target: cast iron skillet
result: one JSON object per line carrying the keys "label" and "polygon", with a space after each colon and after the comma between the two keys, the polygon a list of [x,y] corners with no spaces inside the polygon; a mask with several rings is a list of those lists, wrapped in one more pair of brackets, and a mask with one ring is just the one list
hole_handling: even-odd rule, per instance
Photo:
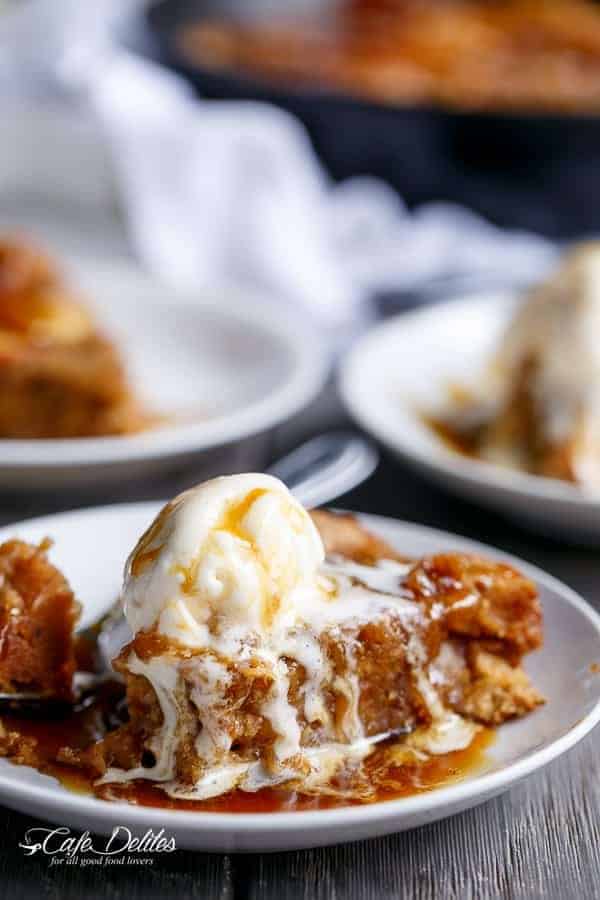
{"label": "cast iron skillet", "polygon": [[[384,178],[399,190],[410,206],[438,199],[467,205],[500,224],[531,229],[558,238],[574,237],[600,230],[600,117],[457,112],[421,107],[394,107],[340,95],[326,90],[292,89],[239,74],[215,71],[190,63],[178,49],[174,33],[183,25],[209,15],[246,16],[264,12],[267,2],[276,10],[275,0],[160,0],[146,10],[143,26],[149,40],[144,51],[187,77],[204,97],[223,99],[259,99],[273,102],[291,111],[304,122],[321,157],[335,179],[368,172]],[[307,0],[277,0],[290,10]],[[308,0],[313,3],[326,3],[332,0]]]}

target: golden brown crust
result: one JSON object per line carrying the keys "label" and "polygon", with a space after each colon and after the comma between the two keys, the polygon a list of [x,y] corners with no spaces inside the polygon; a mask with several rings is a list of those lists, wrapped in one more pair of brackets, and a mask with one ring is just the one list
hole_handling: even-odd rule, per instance
{"label": "golden brown crust", "polygon": [[[461,661],[451,674],[451,683],[447,689],[447,700],[454,709],[485,724],[496,725],[510,718],[523,715],[542,703],[543,699],[520,666],[521,656],[540,647],[543,641],[542,612],[535,584],[511,566],[467,554],[450,553],[417,560],[403,582],[413,598],[430,608],[434,604],[444,604],[445,613],[438,629],[431,628],[422,636],[428,644],[429,658],[434,660],[445,638],[461,647]],[[330,554],[350,555],[356,561],[375,563],[379,559],[398,557],[385,543],[367,531],[351,516],[340,517],[324,511],[314,516]],[[364,689],[361,698],[372,697],[374,701],[370,713],[375,723],[376,697],[393,697],[395,703],[407,696],[407,691],[398,691],[397,682],[386,685],[390,673],[399,674],[402,642],[395,639],[386,653],[368,655],[370,666],[363,674]],[[359,640],[360,648],[377,646],[378,625],[362,628]],[[419,701],[413,690],[411,701],[415,710]],[[391,634],[383,628],[383,640]],[[403,711],[410,722],[409,708]]]}
{"label": "golden brown crust", "polygon": [[[371,736],[388,732],[412,731],[418,725],[430,724],[431,719],[430,713],[420,694],[414,679],[414,668],[407,651],[409,635],[404,631],[397,620],[384,620],[361,626],[356,637],[357,643],[355,651],[356,667],[360,688],[358,710],[366,735]],[[438,646],[437,628],[430,626],[421,630],[420,637],[426,653],[432,657]]]}
{"label": "golden brown crust", "polygon": [[443,603],[446,608],[444,620],[445,627],[450,634],[497,641],[502,644],[504,654],[518,661],[523,654],[538,648],[542,643],[542,613],[535,584],[508,564],[490,561],[474,555],[458,553],[439,554],[422,560],[411,569],[405,584],[415,597],[428,604]]}
{"label": "golden brown crust", "polygon": [[57,275],[54,265],[48,256],[25,240],[16,236],[0,238],[0,327],[12,330],[24,330],[29,326],[28,317],[22,316],[21,301],[49,287],[56,281]]}
{"label": "golden brown crust", "polygon": [[35,546],[16,540],[12,540],[0,545],[0,689],[7,692],[28,690],[67,698],[71,698],[72,678],[76,664],[73,631],[79,616],[80,607],[64,577],[49,561],[46,554],[48,543]]}
{"label": "golden brown crust", "polygon": [[[446,609],[442,627],[428,630],[430,658],[434,659],[446,635],[460,650],[461,661],[450,674],[451,683],[446,689],[446,699],[454,709],[485,724],[496,725],[508,719],[526,714],[544,701],[520,666],[521,656],[540,647],[543,641],[542,612],[535,584],[511,566],[467,554],[447,553],[415,561],[404,582],[413,597],[429,607],[435,603],[442,603]],[[372,563],[391,556],[389,548],[365,529],[351,516],[340,517],[320,510],[314,521],[325,536],[328,553],[345,555],[348,548],[353,558],[362,561],[366,558]],[[398,668],[391,655],[380,660],[377,669]]]}
{"label": "golden brown crust", "polygon": [[128,385],[123,366],[116,348],[97,329],[91,317],[77,297],[73,295],[47,256],[20,238],[0,239],[0,436],[10,438],[39,438],[117,435],[139,430],[148,423]]}
{"label": "golden brown crust", "polygon": [[362,564],[371,565],[379,559],[389,559],[403,561],[407,558],[401,556],[394,548],[381,538],[365,529],[353,515],[349,514],[335,513],[325,510],[312,510],[310,514],[322,538],[327,555],[338,555]]}
{"label": "golden brown crust", "polygon": [[544,702],[544,698],[535,688],[526,674],[520,666],[514,666],[500,656],[486,651],[473,642],[468,651],[468,665],[470,678],[454,708],[463,715],[488,725],[498,725],[509,719],[523,716]]}

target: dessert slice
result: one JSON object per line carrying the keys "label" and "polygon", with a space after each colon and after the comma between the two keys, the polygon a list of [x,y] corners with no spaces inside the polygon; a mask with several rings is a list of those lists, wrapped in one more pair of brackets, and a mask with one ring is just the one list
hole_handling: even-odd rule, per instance
{"label": "dessert slice", "polygon": [[481,426],[477,442],[479,455],[490,461],[573,482],[596,489],[600,484],[600,242],[582,245],[569,253],[556,273],[530,293],[505,334],[494,363],[488,387],[495,400],[496,413]]}
{"label": "dessert slice", "polygon": [[338,0],[336,4],[274,5],[273,15],[252,17],[204,16],[198,21],[184,23],[175,37],[181,54],[193,65],[266,79],[293,87],[308,85],[391,104],[438,105],[466,110],[521,110],[531,115],[532,111],[597,113],[600,103],[600,16],[593,0],[433,0]]}
{"label": "dessert slice", "polygon": [[76,665],[73,631],[81,609],[63,575],[49,561],[46,554],[50,542],[44,542],[36,546],[17,540],[11,540],[0,545],[0,691],[4,693],[30,692],[68,701],[72,698],[72,680]]}
{"label": "dessert slice", "polygon": [[[94,752],[108,767],[101,780],[104,788],[141,779],[153,782],[174,798],[203,800],[234,790],[253,791],[270,786],[310,793],[367,799],[405,763],[469,747],[482,723],[494,725],[532,710],[543,700],[520,667],[521,657],[542,644],[541,613],[535,585],[510,566],[462,554],[443,554],[417,561],[405,560],[351,518],[316,512],[312,519],[278,480],[260,474],[216,479],[182,494],[166,506],[138,543],[127,563],[124,590],[125,612],[134,636],[114,664],[126,680],[129,723],[106,737]],[[380,743],[386,752],[373,753]]]}
{"label": "dessert slice", "polygon": [[50,260],[36,249],[17,239],[0,240],[0,437],[26,438],[78,437],[122,434],[141,429],[144,417],[128,385],[121,360],[114,346],[98,330],[90,315],[66,285]]}

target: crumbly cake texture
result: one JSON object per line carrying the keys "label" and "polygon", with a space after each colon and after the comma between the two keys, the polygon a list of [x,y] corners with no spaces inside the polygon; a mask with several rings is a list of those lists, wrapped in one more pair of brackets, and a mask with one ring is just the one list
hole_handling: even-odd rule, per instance
{"label": "crumbly cake texture", "polygon": [[20,439],[119,435],[140,430],[147,422],[128,384],[122,362],[115,347],[97,328],[87,310],[63,279],[50,258],[19,237],[0,240],[0,437]]}
{"label": "crumbly cake texture", "polygon": [[[360,586],[369,573],[381,573],[389,563],[399,564],[392,577],[402,597],[397,611],[392,602],[367,619],[357,616],[326,627],[316,638],[322,661],[323,680],[315,687],[301,659],[283,655],[276,664],[285,668],[288,701],[300,734],[300,753],[286,761],[283,774],[277,750],[281,740],[266,712],[275,683],[273,668],[257,654],[240,659],[217,659],[213,651],[184,647],[154,631],[139,632],[115,663],[126,681],[130,722],[93,747],[80,761],[104,774],[103,796],[109,796],[115,773],[135,770],[135,776],[173,785],[172,797],[214,779],[230,777],[232,771],[260,763],[261,770],[283,787],[310,793],[329,793],[367,799],[377,787],[373,780],[392,784],[392,770],[428,753],[444,752],[444,733],[464,727],[471,740],[479,724],[494,726],[532,710],[544,701],[520,665],[523,656],[542,644],[542,615],[535,585],[510,566],[465,554],[442,554],[411,562],[405,560],[351,517],[319,512],[313,514],[327,550],[329,565],[356,563],[352,578]],[[171,759],[159,760],[166,724],[161,701],[144,672],[164,663],[177,677],[174,689],[178,711]],[[386,765],[378,753],[377,774],[369,770],[369,756],[364,747],[371,737],[388,733],[395,736]],[[361,746],[361,752],[347,754],[349,745]],[[321,767],[317,779],[312,768],[315,759]],[[323,777],[323,766],[330,766],[330,778]],[[327,763],[319,754],[328,746]],[[203,789],[219,794],[219,785]]]}
{"label": "crumbly cake texture", "polygon": [[375,564],[378,560],[385,559],[403,562],[407,561],[407,557],[401,555],[388,543],[378,536],[370,532],[361,525],[354,516],[350,515],[333,514],[325,510],[312,510],[311,516],[318,530],[324,545],[325,551],[328,556],[337,555],[360,564],[369,565]]}
{"label": "crumbly cake texture", "polygon": [[5,693],[34,692],[69,700],[72,695],[72,679],[76,666],[73,631],[79,617],[80,608],[66,580],[47,558],[48,541],[36,546],[17,540],[11,540],[0,545],[0,690]]}
{"label": "crumbly cake texture", "polygon": [[34,438],[85,437],[120,435],[138,431],[144,426],[145,420],[125,380],[122,364],[112,344],[104,338],[94,334],[72,346],[24,344],[3,344],[0,333],[0,436],[24,439]]}

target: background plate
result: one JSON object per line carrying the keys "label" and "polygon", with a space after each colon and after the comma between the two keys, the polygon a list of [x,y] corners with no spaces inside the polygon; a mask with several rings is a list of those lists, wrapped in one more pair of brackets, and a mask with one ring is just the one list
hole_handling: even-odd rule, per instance
{"label": "background plate", "polygon": [[452,451],[423,421],[423,412],[440,412],[450,407],[449,385],[471,385],[480,377],[519,301],[511,294],[482,294],[466,300],[449,301],[395,317],[376,327],[357,343],[343,362],[340,375],[341,395],[350,414],[394,453],[449,490],[514,517],[521,524],[566,540],[600,544],[600,496],[586,493],[572,484],[508,469],[466,457]]}

